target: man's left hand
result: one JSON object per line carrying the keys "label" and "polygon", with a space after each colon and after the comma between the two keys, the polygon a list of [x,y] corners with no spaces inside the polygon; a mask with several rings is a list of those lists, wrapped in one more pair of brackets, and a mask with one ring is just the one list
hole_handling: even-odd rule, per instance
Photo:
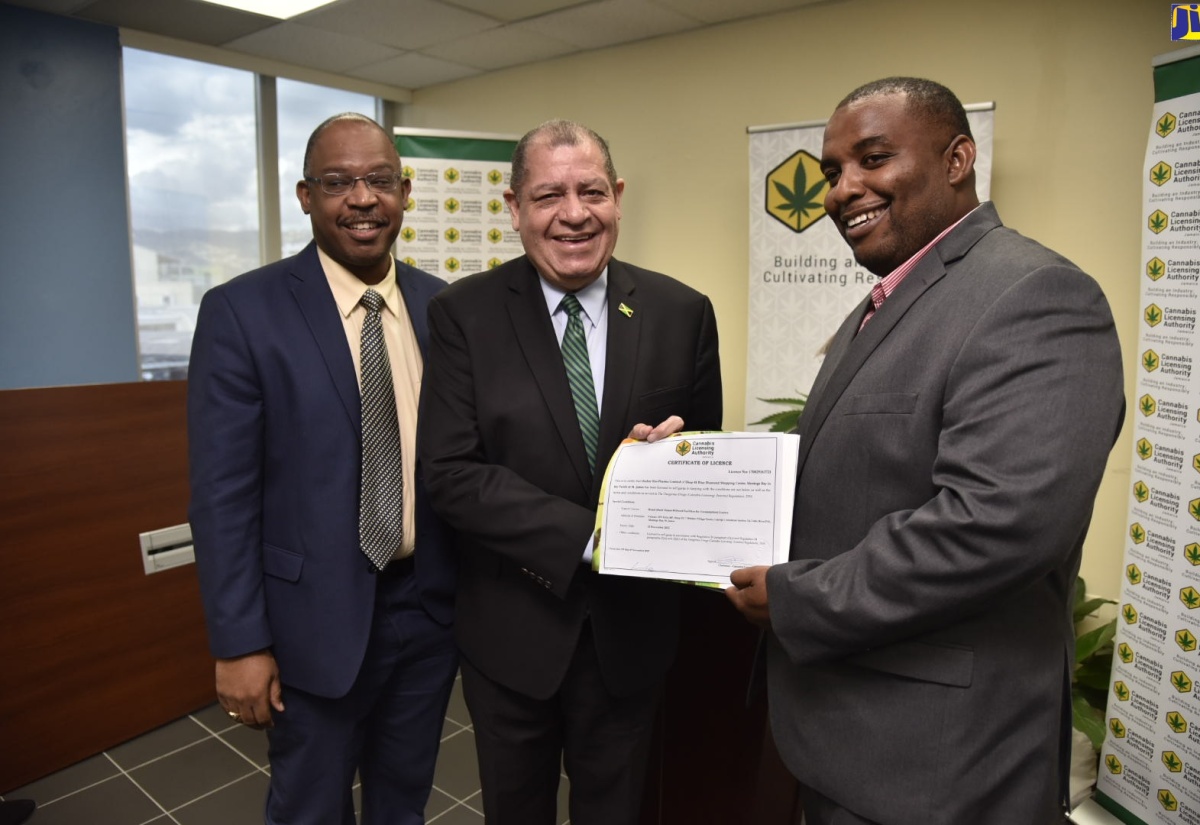
{"label": "man's left hand", "polygon": [[751,623],[764,629],[770,629],[770,620],[766,576],[769,566],[756,566],[733,571],[730,577],[732,585],[725,590],[727,596],[736,608]]}

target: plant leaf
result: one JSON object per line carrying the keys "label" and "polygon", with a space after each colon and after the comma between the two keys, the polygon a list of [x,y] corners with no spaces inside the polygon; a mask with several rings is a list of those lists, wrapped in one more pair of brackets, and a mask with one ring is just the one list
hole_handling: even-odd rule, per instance
{"label": "plant leaf", "polygon": [[1076,642],[1076,663],[1082,663],[1106,645],[1111,644],[1116,632],[1116,621],[1115,619],[1077,637]]}

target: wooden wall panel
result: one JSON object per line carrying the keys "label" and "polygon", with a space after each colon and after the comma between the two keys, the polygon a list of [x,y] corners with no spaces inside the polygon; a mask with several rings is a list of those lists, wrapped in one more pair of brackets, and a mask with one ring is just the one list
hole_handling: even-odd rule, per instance
{"label": "wooden wall panel", "polygon": [[186,522],[187,493],[184,381],[0,391],[0,794],[173,720],[214,700],[212,666],[207,650],[197,581],[193,564],[145,576],[140,555],[138,533]]}

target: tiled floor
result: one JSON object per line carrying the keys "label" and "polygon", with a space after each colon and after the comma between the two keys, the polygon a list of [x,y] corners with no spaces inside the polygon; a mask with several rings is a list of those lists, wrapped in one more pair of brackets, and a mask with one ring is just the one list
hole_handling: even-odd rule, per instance
{"label": "tiled floor", "polygon": [[[230,722],[219,706],[214,705],[5,795],[5,799],[30,798],[39,806],[29,825],[261,825],[268,779],[266,734]],[[473,730],[461,692],[460,681],[456,681],[446,716],[433,790],[425,812],[428,825],[483,825]],[[559,796],[560,817],[566,825],[566,778],[562,780]]]}

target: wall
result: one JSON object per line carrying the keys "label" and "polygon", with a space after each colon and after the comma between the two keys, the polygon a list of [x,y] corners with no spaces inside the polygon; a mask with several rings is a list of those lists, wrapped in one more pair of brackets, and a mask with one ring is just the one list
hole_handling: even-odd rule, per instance
{"label": "wall", "polygon": [[[744,424],[748,258],[747,126],[824,119],[845,93],[863,82],[893,74],[927,76],[950,85],[964,102],[997,102],[993,197],[1006,223],[1069,256],[1101,282],[1113,305],[1126,359],[1127,397],[1133,398],[1137,340],[1142,170],[1153,98],[1150,60],[1170,50],[1167,4],[1138,0],[1010,0],[1003,4],[934,0],[906,4],[879,0],[846,0],[511,70],[416,92],[402,119],[406,126],[522,133],[548,117],[581,119],[609,139],[619,173],[626,179],[619,257],[675,275],[712,296],[721,332],[727,427]],[[1090,591],[1111,595],[1118,593],[1130,475],[1128,426],[1110,458],[1083,564]]]}
{"label": "wall", "polygon": [[126,185],[118,30],[0,4],[0,97],[4,111],[0,129],[5,204],[0,232],[0,389],[138,380],[138,371]]}

